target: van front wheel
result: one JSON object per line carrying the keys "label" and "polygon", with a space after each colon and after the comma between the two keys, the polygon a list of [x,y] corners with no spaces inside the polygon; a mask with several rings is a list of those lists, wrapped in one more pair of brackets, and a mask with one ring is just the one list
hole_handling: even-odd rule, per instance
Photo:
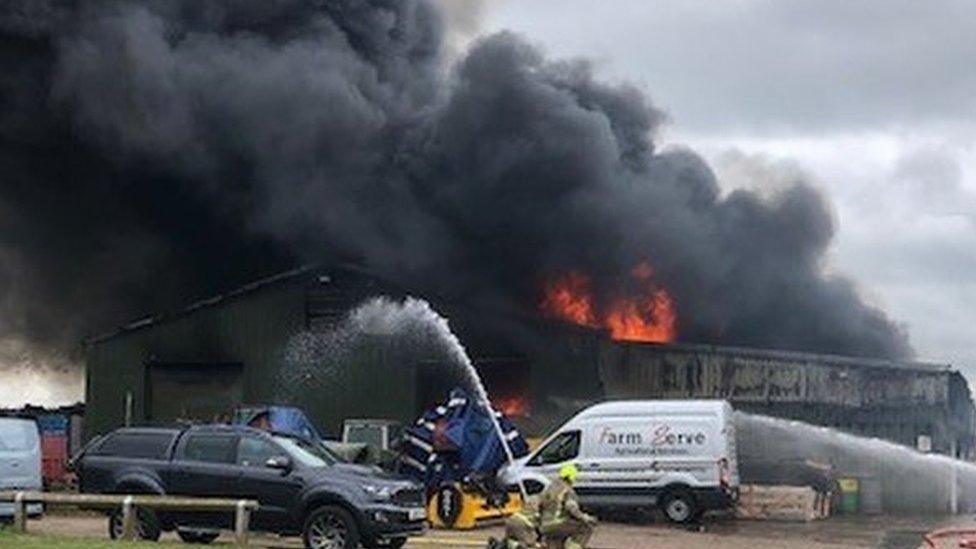
{"label": "van front wheel", "polygon": [[680,489],[669,491],[663,496],[660,507],[666,519],[670,522],[678,524],[686,524],[693,521],[697,517],[698,513],[697,504],[693,495],[689,490]]}

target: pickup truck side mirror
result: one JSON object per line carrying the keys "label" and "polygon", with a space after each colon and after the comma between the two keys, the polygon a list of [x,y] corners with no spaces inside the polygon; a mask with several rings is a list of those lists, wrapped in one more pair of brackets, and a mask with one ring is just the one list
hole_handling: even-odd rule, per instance
{"label": "pickup truck side mirror", "polygon": [[289,472],[292,468],[292,463],[290,459],[286,456],[275,456],[270,458],[265,462],[265,467],[278,470],[285,472]]}

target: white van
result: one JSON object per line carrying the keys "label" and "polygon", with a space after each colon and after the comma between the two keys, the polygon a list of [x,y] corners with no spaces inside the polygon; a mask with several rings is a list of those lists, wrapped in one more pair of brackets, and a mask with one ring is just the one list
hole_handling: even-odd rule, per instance
{"label": "white van", "polygon": [[658,400],[654,401],[619,401],[602,403],[583,410],[544,441],[539,448],[500,473],[503,482],[514,486],[520,479],[531,494],[541,491],[567,462],[575,463],[579,470],[576,489],[582,504],[605,507],[624,506],[628,507],[659,506],[670,521],[682,523],[695,520],[703,511],[730,507],[737,497],[739,480],[737,466],[733,411],[728,402],[720,400]]}
{"label": "white van", "polygon": [[[25,419],[0,417],[0,491],[16,490],[31,491],[40,491],[42,487],[42,470],[40,442],[37,425],[33,420]],[[0,521],[13,519],[14,503],[0,503]],[[36,516],[41,514],[43,509],[42,504],[27,504],[27,515]]]}

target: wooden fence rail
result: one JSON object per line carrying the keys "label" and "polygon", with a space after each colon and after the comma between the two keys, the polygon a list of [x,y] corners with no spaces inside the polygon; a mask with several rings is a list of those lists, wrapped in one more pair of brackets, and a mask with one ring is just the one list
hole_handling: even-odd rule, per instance
{"label": "wooden fence rail", "polygon": [[73,505],[90,509],[117,509],[121,507],[123,520],[122,539],[135,540],[137,529],[136,507],[156,510],[202,512],[207,511],[235,511],[235,541],[238,546],[247,546],[251,512],[258,508],[258,501],[242,499],[197,498],[174,496],[143,495],[73,494],[34,492],[0,492],[0,502],[14,502],[14,530],[22,533],[26,532],[27,512],[27,505],[31,503],[42,503],[46,505]]}

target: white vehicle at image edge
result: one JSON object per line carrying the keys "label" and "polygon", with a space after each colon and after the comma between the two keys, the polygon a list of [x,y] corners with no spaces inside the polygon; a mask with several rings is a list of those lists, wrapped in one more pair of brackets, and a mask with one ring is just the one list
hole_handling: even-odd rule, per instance
{"label": "white vehicle at image edge", "polygon": [[[26,419],[0,417],[0,491],[22,490],[27,491],[40,491],[42,487],[40,440],[36,423],[32,420]],[[11,521],[14,514],[14,503],[0,503],[0,521]],[[44,509],[40,503],[27,505],[27,515],[32,516],[40,515]]]}
{"label": "white vehicle at image edge", "polygon": [[556,475],[561,465],[570,462],[577,463],[579,474],[575,487],[582,505],[605,507],[660,507],[669,521],[683,523],[695,521],[704,511],[731,507],[738,496],[738,477],[733,411],[728,402],[720,400],[656,400],[652,401],[615,401],[598,404],[583,410],[548,437],[537,449],[500,472],[502,482],[512,486],[521,480],[530,494],[542,491]]}

